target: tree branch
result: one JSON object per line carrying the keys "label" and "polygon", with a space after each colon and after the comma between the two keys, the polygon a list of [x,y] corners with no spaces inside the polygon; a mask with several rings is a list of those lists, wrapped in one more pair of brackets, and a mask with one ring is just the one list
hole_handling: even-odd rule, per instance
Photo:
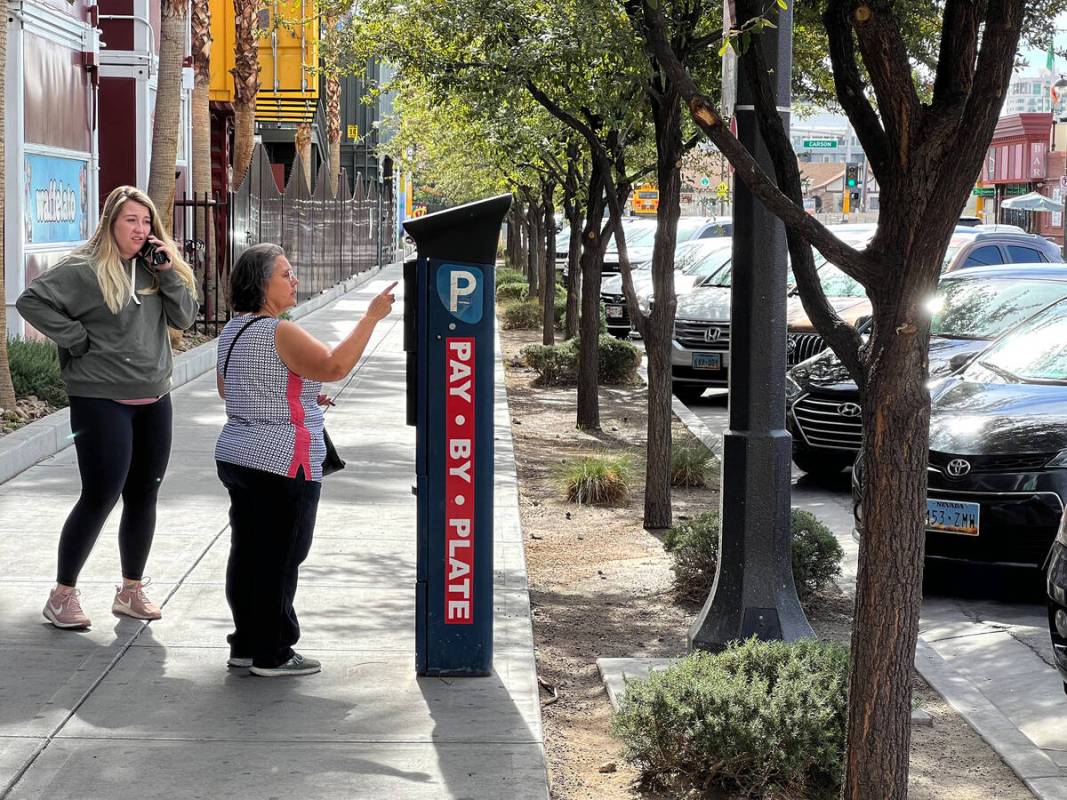
{"label": "tree branch", "polygon": [[722,117],[709,98],[700,92],[692,78],[674,55],[665,36],[662,15],[658,8],[652,8],[646,0],[644,8],[648,22],[649,40],[659,62],[676,84],[695,122],[734,166],[738,177],[746,183],[750,190],[767,208],[847,274],[867,285],[876,281],[879,276],[868,257],[841,241],[801,207],[789,199],[763,171],[752,155],[729,131]]}
{"label": "tree branch", "polygon": [[982,9],[974,0],[948,0],[943,17],[941,42],[936,75],[934,83],[933,106],[935,111],[953,109],[963,104],[972,87],[978,47],[977,43]]}
{"label": "tree branch", "polygon": [[960,118],[974,131],[974,136],[979,138],[985,135],[986,129],[994,125],[1014,66],[1013,59],[1004,57],[1005,50],[1015,54],[1017,48],[1025,9],[1025,0],[990,0],[987,7],[981,47],[979,51],[975,76],[969,95]]}

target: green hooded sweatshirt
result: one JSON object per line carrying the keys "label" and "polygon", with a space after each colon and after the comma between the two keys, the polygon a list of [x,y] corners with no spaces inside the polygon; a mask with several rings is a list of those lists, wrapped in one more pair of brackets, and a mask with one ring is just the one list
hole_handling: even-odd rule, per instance
{"label": "green hooded sweatshirt", "polygon": [[[170,390],[173,364],[167,326],[184,330],[192,325],[198,312],[198,304],[194,294],[172,269],[155,271],[138,256],[133,266],[136,291],[158,285],[157,293],[131,295],[117,314],[112,313],[104,301],[95,270],[85,254],[74,253],[32,281],[16,302],[16,308],[28,323],[57,343],[62,377],[69,395],[74,396],[123,400],[162,396]],[[123,261],[125,268],[131,270],[131,262]]]}

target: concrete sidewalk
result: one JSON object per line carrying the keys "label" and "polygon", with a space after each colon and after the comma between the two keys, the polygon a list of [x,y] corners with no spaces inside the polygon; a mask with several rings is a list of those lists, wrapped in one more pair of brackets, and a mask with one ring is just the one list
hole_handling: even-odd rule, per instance
{"label": "concrete sidewalk", "polygon": [[[227,497],[214,472],[213,445],[224,418],[212,370],[174,391],[174,448],[160,500],[157,533],[148,569],[154,583],[149,595],[163,606],[163,620],[147,624],[110,615],[110,604],[119,575],[116,539],[118,509],[109,520],[80,580],[83,606],[95,623],[90,632],[59,632],[40,615],[54,576],[58,532],[79,491],[75,454],[70,446],[0,486],[0,800],[44,798],[266,798],[465,798],[546,800],[548,791],[509,419],[499,363],[496,412],[495,671],[491,677],[443,680],[414,675],[415,504],[410,489],[414,476],[414,431],[404,424],[405,361],[400,302],[392,316],[379,325],[357,376],[327,417],[328,429],[348,467],[325,481],[312,553],[303,567],[296,605],[304,632],[297,649],[324,662],[320,676],[266,680],[225,666],[230,617],[223,592],[228,545]],[[348,331],[370,298],[401,271],[392,266],[329,305],[300,319],[319,338],[334,342]]]}

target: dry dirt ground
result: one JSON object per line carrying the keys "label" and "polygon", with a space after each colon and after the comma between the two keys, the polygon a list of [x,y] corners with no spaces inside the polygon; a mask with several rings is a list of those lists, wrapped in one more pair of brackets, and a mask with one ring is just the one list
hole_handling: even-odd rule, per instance
{"label": "dry dirt ground", "polygon": [[[678,603],[671,590],[672,574],[658,534],[642,529],[643,453],[645,438],[645,393],[641,386],[602,388],[600,398],[602,432],[593,434],[575,430],[576,390],[531,386],[536,374],[520,365],[516,358],[522,346],[540,340],[533,331],[502,332],[519,481],[520,505],[529,577],[538,673],[543,683],[542,710],[553,800],[651,800],[654,796],[635,789],[636,772],[621,757],[621,745],[609,733],[612,712],[594,663],[598,657],[671,657],[685,654],[687,628],[699,609]],[[916,678],[917,701],[935,720],[932,728],[913,728],[909,798],[916,800],[1021,800],[1032,795],[1004,763],[942,699]],[[616,508],[577,506],[562,499],[559,476],[563,464],[583,454],[630,454],[634,471],[630,504]],[[809,615],[819,637],[848,642],[852,607],[844,595],[826,597]],[[676,490],[672,499],[675,522],[717,506],[717,482],[713,488]],[[676,434],[684,436],[684,428],[675,420]]]}

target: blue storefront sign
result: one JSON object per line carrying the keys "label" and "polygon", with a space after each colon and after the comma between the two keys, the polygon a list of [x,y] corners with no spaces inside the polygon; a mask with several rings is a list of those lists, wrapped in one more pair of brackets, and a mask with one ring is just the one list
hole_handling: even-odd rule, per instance
{"label": "blue storefront sign", "polygon": [[25,204],[24,219],[26,243],[31,244],[75,242],[88,239],[87,194],[88,162],[84,160],[26,153],[24,160],[25,174]]}

